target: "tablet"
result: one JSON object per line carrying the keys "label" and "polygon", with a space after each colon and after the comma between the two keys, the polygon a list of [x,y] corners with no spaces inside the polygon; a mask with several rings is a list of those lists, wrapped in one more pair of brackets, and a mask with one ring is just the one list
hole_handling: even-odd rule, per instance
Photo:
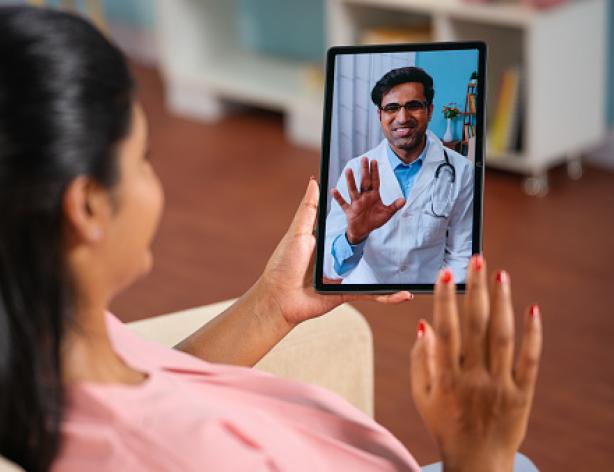
{"label": "tablet", "polygon": [[415,292],[432,292],[440,268],[450,268],[459,291],[464,291],[467,266],[472,255],[481,252],[484,143],[484,116],[486,45],[480,41],[445,43],[336,47],[328,49],[320,184],[321,190],[318,213],[317,244],[314,284],[318,292],[359,292],[372,293],[408,290]]}

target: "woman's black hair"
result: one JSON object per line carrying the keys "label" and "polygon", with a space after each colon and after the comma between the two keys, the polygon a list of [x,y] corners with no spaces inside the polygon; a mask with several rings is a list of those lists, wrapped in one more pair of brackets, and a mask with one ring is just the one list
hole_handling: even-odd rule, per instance
{"label": "woman's black hair", "polygon": [[434,96],[433,79],[426,71],[418,67],[402,67],[387,72],[375,85],[372,90],[371,95],[372,101],[377,107],[381,107],[382,100],[385,94],[389,92],[393,87],[405,83],[414,82],[423,84],[425,97],[428,105],[432,104]]}
{"label": "woman's black hair", "polygon": [[73,293],[63,254],[63,194],[70,182],[78,176],[89,176],[103,187],[112,189],[119,178],[115,153],[116,145],[130,131],[134,84],[125,60],[120,51],[87,21],[75,15],[55,10],[21,6],[0,7],[0,453],[29,471],[44,471],[50,468],[61,446],[61,425],[64,407],[61,354],[63,337],[72,322]]}

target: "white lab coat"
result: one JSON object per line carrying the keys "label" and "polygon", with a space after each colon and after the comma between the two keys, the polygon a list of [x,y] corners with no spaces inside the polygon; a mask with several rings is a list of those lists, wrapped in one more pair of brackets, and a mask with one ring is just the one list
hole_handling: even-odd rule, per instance
{"label": "white lab coat", "polygon": [[[449,160],[455,169],[456,176],[451,199],[453,203],[448,218],[432,216],[430,198],[435,171],[441,163],[445,162],[442,141],[427,129],[428,150],[419,173],[402,208],[385,224],[371,232],[367,239],[362,257],[356,267],[342,276],[336,273],[332,254],[332,243],[337,236],[345,233],[347,226],[346,216],[335,200],[331,198],[331,209],[327,217],[324,260],[324,276],[333,279],[344,278],[342,283],[373,284],[407,284],[434,283],[440,268],[450,267],[457,283],[465,281],[467,267],[472,251],[472,233],[474,166],[470,160],[453,150],[446,149]],[[345,173],[348,167],[353,170],[357,187],[360,188],[360,159],[364,156],[377,161],[380,175],[380,193],[383,203],[387,205],[404,196],[387,156],[387,142],[385,138],[380,144],[366,153],[349,161],[343,170],[336,187],[347,202],[350,202]]]}

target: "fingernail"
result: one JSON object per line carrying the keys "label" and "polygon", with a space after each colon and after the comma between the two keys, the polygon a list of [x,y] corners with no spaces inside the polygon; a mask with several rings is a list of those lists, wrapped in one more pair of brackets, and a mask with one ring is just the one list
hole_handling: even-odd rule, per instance
{"label": "fingernail", "polygon": [[423,337],[425,333],[426,327],[425,322],[422,320],[420,320],[418,325],[417,332],[417,338],[419,339]]}
{"label": "fingernail", "polygon": [[482,271],[481,270],[483,266],[483,259],[482,255],[478,254],[476,254],[472,256],[473,262],[473,267],[476,272]]}
{"label": "fingernail", "polygon": [[440,279],[442,283],[447,284],[452,280],[452,274],[450,270],[448,269],[443,269],[441,273],[441,279]]}
{"label": "fingernail", "polygon": [[508,275],[506,271],[504,270],[502,270],[498,272],[496,276],[496,282],[500,284],[502,284],[508,280]]}
{"label": "fingernail", "polygon": [[530,307],[529,313],[532,320],[533,319],[534,320],[539,317],[540,313],[540,307],[536,304],[532,304]]}
{"label": "fingernail", "polygon": [[415,296],[413,293],[409,293],[408,300],[412,300],[416,297]]}
{"label": "fingernail", "polygon": [[310,180],[315,180],[315,176],[311,175],[309,180],[312,181]]}

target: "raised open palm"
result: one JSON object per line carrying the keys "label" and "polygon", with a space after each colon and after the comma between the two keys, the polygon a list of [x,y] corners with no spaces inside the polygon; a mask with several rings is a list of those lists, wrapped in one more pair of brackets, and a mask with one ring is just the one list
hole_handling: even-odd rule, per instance
{"label": "raised open palm", "polygon": [[444,462],[444,470],[497,471],[512,471],[514,456],[525,436],[536,383],[542,344],[541,316],[539,308],[533,304],[524,317],[523,336],[516,365],[514,365],[515,324],[509,273],[501,270],[492,281],[489,295],[485,260],[479,255],[474,255],[468,269],[464,312],[461,317],[458,312],[454,281],[448,268],[441,271],[435,286],[433,326],[421,319],[418,330],[418,339],[412,350],[412,393],[419,413],[438,443]]}
{"label": "raised open palm", "polygon": [[392,216],[406,203],[402,197],[386,206],[381,199],[380,192],[380,180],[377,160],[369,161],[367,157],[363,157],[361,161],[361,169],[360,192],[356,186],[353,170],[349,167],[345,173],[350,200],[349,204],[335,187],[332,191],[332,195],[344,212],[348,221],[347,236],[350,243],[355,244],[363,240],[375,229],[380,227],[392,218]]}

